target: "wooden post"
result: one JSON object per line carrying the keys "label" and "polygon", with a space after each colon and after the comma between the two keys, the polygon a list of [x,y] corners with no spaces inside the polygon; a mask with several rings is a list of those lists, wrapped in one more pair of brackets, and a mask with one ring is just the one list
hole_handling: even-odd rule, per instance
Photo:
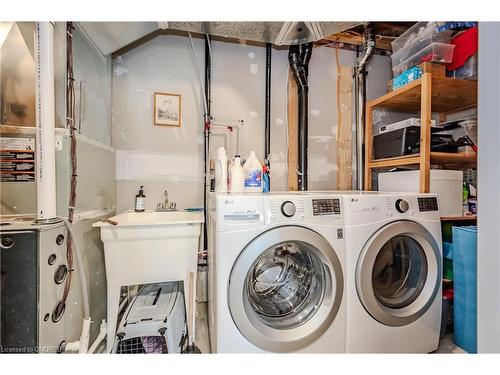
{"label": "wooden post", "polygon": [[372,170],[370,166],[372,158],[373,148],[373,138],[372,131],[373,127],[372,120],[372,114],[373,108],[368,101],[366,104],[365,121],[365,146],[364,185],[365,190],[372,190]]}
{"label": "wooden post", "polygon": [[298,100],[297,85],[293,76],[293,73],[289,69],[288,82],[288,189],[291,191],[298,191],[298,185],[297,172],[298,168]]}
{"label": "wooden post", "polygon": [[431,73],[424,73],[422,77],[421,92],[421,118],[420,141],[420,192],[427,193],[430,191],[430,146],[431,138],[430,134],[431,132],[430,125],[431,127],[432,104],[432,77]]}
{"label": "wooden post", "polygon": [[337,144],[337,162],[339,170],[337,177],[337,190],[348,190],[352,189],[352,115],[351,111],[352,97],[352,78],[353,74],[351,66],[339,66],[340,73],[337,78],[339,81],[337,94],[339,97],[337,101],[338,105]]}

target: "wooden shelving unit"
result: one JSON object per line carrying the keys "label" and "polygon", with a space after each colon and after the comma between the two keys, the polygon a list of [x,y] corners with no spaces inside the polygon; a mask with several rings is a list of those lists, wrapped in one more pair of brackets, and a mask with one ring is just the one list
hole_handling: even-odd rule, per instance
{"label": "wooden shelving unit", "polygon": [[[437,165],[454,166],[475,165],[477,158],[475,154],[430,152],[430,126],[432,113],[436,112],[445,114],[477,106],[477,81],[448,78],[441,76],[433,76],[432,72],[428,71],[424,73],[422,77],[400,88],[367,103],[366,108],[365,141],[365,190],[372,190],[372,174],[374,169],[410,165],[418,165],[420,170],[420,177],[419,192],[429,192],[430,182],[430,165]],[[372,159],[373,151],[373,142],[372,125],[373,113],[374,109],[385,109],[395,112],[416,112],[420,111],[421,115],[420,153],[398,157],[382,159]]]}
{"label": "wooden shelving unit", "polygon": [[[477,81],[446,78],[442,68],[425,64],[421,78],[371,101],[366,104],[365,143],[365,169],[364,184],[365,190],[372,190],[372,174],[374,169],[381,168],[389,168],[408,165],[418,165],[420,170],[419,191],[424,193],[429,192],[430,184],[430,165],[438,165],[446,167],[452,167],[477,166],[477,154],[430,152],[430,128],[432,112],[444,115],[477,106]],[[421,122],[420,147],[421,153],[383,159],[373,159],[373,141],[372,126],[373,113],[374,109],[384,109],[394,112],[420,112]],[[443,217],[442,221],[471,221],[476,220],[476,216],[467,216],[463,217]]]}
{"label": "wooden shelving unit", "polygon": [[441,217],[441,221],[454,221],[452,222],[459,221],[463,221],[461,222],[469,221],[474,222],[477,220],[477,216],[475,215],[469,215],[465,216],[449,216]]}
{"label": "wooden shelving unit", "polygon": [[[474,165],[477,161],[477,154],[454,153],[434,152],[430,152],[430,158],[431,164],[450,165],[460,165],[469,164]],[[372,159],[370,163],[370,168],[387,168],[399,166],[420,164],[420,154],[413,154],[400,157],[396,157],[383,159]]]}

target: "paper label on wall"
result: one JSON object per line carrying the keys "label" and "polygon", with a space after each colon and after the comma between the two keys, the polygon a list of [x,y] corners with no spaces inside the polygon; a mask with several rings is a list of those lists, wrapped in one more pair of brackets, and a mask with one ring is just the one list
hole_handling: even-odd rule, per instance
{"label": "paper label on wall", "polygon": [[0,140],[0,182],[35,182],[35,138],[22,138],[2,137]]}

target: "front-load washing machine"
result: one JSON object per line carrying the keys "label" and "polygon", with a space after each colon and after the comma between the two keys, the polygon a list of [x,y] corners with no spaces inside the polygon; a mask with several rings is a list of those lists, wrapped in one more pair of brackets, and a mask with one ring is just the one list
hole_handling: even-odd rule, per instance
{"label": "front-load washing machine", "polygon": [[438,348],[441,317],[441,278],[442,260],[441,227],[437,196],[432,194],[359,192],[344,195],[345,238],[346,242],[346,292],[347,308],[346,351],[357,353],[428,353]]}
{"label": "front-load washing machine", "polygon": [[208,251],[209,289],[208,302],[211,349],[215,353],[287,352],[342,353],[345,347],[344,260],[345,262],[342,200],[336,194],[315,194],[286,192],[262,194],[209,194],[209,247]]}

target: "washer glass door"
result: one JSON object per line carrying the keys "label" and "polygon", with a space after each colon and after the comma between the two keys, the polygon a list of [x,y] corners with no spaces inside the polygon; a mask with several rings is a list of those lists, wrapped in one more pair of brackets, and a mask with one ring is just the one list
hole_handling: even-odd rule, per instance
{"label": "washer glass door", "polygon": [[343,285],[342,271],[338,257],[329,243],[319,234],[311,230],[297,226],[286,226],[272,229],[258,237],[243,250],[232,269],[229,287],[229,303],[232,317],[241,333],[255,345],[264,350],[279,352],[297,350],[309,344],[319,337],[332,323],[338,311],[342,297]]}
{"label": "washer glass door", "polygon": [[356,287],[361,301],[368,313],[383,324],[394,326],[400,326],[410,324],[424,314],[433,302],[440,285],[441,269],[441,257],[438,245],[428,231],[419,224],[409,221],[398,221],[387,225],[377,231],[369,240],[363,249],[359,258],[356,271]]}
{"label": "washer glass door", "polygon": [[410,305],[420,294],[425,284],[427,277],[427,260],[422,246],[414,239],[406,235],[398,235],[388,240],[382,247],[376,257],[373,268],[372,281],[374,293],[377,300],[385,306],[391,308],[401,308]]}

